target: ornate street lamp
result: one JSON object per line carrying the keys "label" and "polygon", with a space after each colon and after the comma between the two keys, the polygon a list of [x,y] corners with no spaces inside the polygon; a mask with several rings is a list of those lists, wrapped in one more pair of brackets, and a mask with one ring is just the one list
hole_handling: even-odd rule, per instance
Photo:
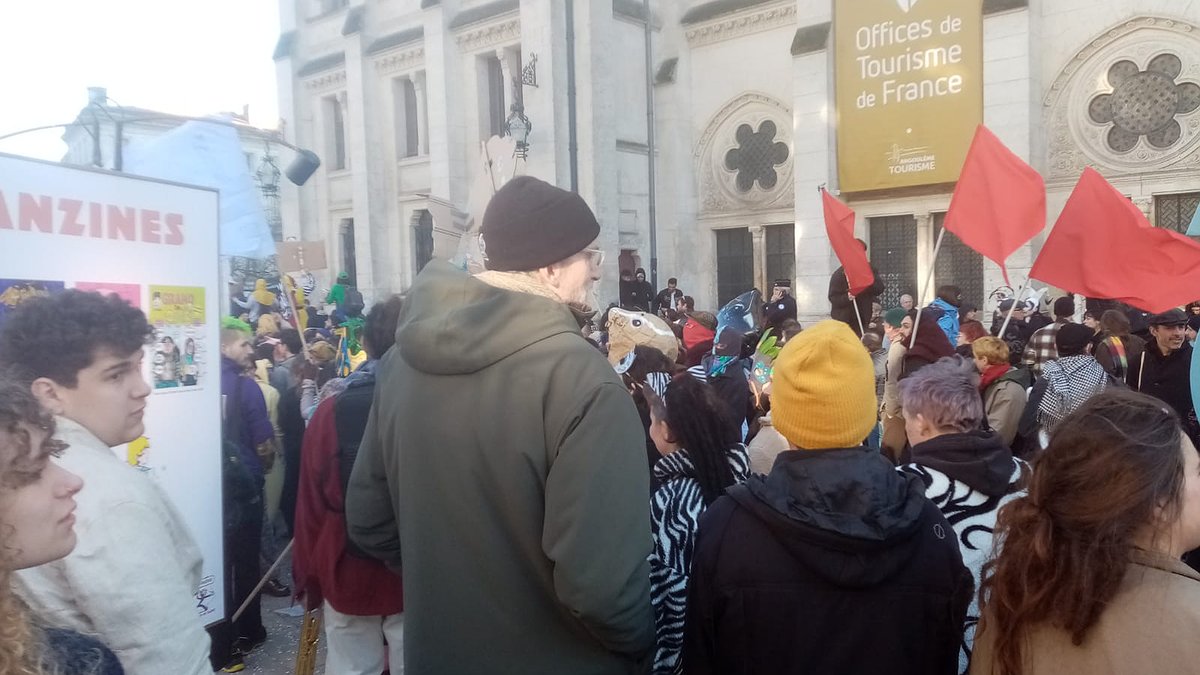
{"label": "ornate street lamp", "polygon": [[[512,104],[510,114],[505,123],[506,134],[514,139],[516,147],[516,156],[526,160],[529,146],[528,141],[532,126],[531,122],[524,112],[524,108],[518,95]],[[519,88],[520,83],[513,83]]]}

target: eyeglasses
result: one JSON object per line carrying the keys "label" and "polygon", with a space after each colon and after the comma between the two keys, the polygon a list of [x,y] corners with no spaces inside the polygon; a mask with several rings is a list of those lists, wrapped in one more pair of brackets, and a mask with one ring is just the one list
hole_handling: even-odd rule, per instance
{"label": "eyeglasses", "polygon": [[600,267],[602,266],[605,258],[605,254],[603,250],[596,248],[585,248],[582,252],[589,254],[591,261],[595,266]]}

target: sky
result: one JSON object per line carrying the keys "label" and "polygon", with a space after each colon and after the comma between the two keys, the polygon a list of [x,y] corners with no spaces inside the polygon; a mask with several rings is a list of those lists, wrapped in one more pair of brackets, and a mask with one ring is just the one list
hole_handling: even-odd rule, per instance
{"label": "sky", "polygon": [[[274,129],[279,116],[272,53],[279,34],[278,0],[38,0],[30,1],[0,0],[0,121],[0,136],[27,128],[71,122],[86,104],[88,86],[106,87],[112,102],[177,114],[200,115],[226,111],[239,112],[249,104],[251,124]],[[67,150],[61,140],[62,128],[0,140],[0,151],[59,161]]]}

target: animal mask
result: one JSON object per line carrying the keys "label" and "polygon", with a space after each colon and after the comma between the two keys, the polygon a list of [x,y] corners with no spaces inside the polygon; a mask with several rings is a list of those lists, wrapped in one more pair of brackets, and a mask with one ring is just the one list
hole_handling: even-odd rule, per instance
{"label": "animal mask", "polygon": [[679,351],[678,340],[668,324],[662,319],[649,313],[623,310],[619,308],[610,309],[607,328],[609,333],[609,350],[608,357],[611,364],[616,366],[639,345],[652,347],[662,352],[673,361],[677,359]]}
{"label": "animal mask", "polygon": [[743,337],[748,333],[753,332],[762,319],[762,295],[756,290],[751,290],[738,296],[725,305],[717,315],[717,326],[712,353],[714,357],[709,368],[709,376],[714,377],[723,374],[727,366],[741,355]]}

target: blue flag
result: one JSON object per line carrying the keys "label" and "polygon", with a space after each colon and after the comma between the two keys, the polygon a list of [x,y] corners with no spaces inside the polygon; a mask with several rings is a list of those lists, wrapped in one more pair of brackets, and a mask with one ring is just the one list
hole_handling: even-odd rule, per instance
{"label": "blue flag", "polygon": [[1193,216],[1186,233],[1189,236],[1200,236],[1200,206],[1198,206]]}

